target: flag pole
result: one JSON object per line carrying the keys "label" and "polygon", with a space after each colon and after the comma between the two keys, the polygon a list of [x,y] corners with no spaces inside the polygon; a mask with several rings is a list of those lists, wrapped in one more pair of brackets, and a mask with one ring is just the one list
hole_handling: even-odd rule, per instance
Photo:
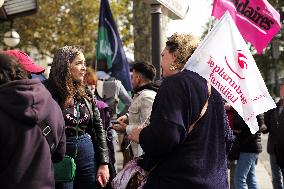
{"label": "flag pole", "polygon": [[207,34],[210,32],[213,27],[213,20],[214,22],[213,18],[214,20],[213,16],[210,16],[209,21],[208,31]]}

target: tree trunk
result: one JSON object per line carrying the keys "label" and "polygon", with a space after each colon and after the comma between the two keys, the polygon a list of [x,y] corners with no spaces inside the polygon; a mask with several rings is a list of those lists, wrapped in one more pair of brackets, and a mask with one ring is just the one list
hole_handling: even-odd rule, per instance
{"label": "tree trunk", "polygon": [[133,22],[134,30],[134,60],[137,61],[147,61],[151,63],[151,18],[150,5],[147,4],[141,1],[135,0],[133,0],[133,18],[134,24]]}

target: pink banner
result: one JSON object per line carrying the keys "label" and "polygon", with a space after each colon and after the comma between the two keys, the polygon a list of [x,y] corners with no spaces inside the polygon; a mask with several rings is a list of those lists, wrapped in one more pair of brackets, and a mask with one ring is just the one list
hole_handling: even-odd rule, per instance
{"label": "pink banner", "polygon": [[278,12],[265,0],[214,0],[212,15],[213,16],[220,19],[227,10],[229,11],[238,28],[244,39],[252,44],[255,48],[260,55],[263,50],[274,36],[277,34],[281,27],[280,20],[280,16]]}

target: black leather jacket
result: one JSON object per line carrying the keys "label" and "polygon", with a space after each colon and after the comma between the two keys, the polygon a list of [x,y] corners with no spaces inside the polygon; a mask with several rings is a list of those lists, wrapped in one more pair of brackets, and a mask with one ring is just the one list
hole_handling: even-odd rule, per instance
{"label": "black leather jacket", "polygon": [[91,117],[91,124],[90,122],[91,127],[88,128],[92,128],[87,131],[90,135],[91,135],[94,147],[99,152],[99,156],[97,158],[101,165],[102,164],[108,164],[109,162],[109,155],[106,138],[106,133],[103,126],[102,121],[102,120],[100,117],[100,113],[98,108],[96,105],[96,99],[95,95],[91,95],[93,94],[87,89],[86,89],[88,94],[92,97],[92,102],[91,102],[86,99],[84,99],[90,113]]}
{"label": "black leather jacket", "polygon": [[[95,103],[95,96],[90,94],[92,93],[86,88],[87,91],[86,91],[89,96],[93,98],[92,102],[85,99],[85,102],[88,108],[91,117],[88,129],[87,128],[86,132],[91,135],[95,151],[96,149],[97,151],[97,162],[100,164],[108,164],[109,162],[109,156],[107,144],[105,131],[103,127],[102,120],[101,120],[99,111]],[[60,106],[60,98],[52,85],[49,81],[50,80],[44,80],[43,83],[47,89],[48,89],[52,96],[59,104]]]}
{"label": "black leather jacket", "polygon": [[[233,117],[233,124],[234,130],[237,130],[241,132],[236,135],[238,140],[240,141],[240,152],[249,153],[260,153],[262,152],[261,133],[262,132],[258,131],[254,134],[251,133],[249,128],[247,125],[238,113],[234,110]],[[264,120],[263,115],[258,115],[257,118],[259,126],[263,125]]]}

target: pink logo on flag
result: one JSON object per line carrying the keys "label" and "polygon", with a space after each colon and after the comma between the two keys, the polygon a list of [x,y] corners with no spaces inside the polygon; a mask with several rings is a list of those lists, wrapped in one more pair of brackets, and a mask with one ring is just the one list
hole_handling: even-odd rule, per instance
{"label": "pink logo on flag", "polygon": [[241,51],[243,50],[238,50],[238,63],[241,68],[244,69],[244,68],[247,69],[247,62],[246,64],[247,57],[243,54],[245,53]]}
{"label": "pink logo on flag", "polygon": [[[237,68],[235,71],[230,65],[230,64],[227,59],[225,55],[225,61],[228,67],[231,71],[234,74],[240,79],[244,79],[246,78],[242,75],[243,69],[247,69],[247,65],[246,60],[247,62],[247,58],[244,54],[246,53],[241,50],[237,50],[237,56],[238,54],[237,60],[238,66],[239,64],[239,68],[237,67]],[[242,69],[238,69],[240,68]]]}
{"label": "pink logo on flag", "polygon": [[274,36],[279,31],[281,27],[280,20],[280,16],[278,12],[265,0],[214,0],[212,15],[217,18],[220,19],[227,10],[229,11],[238,28],[244,39],[252,44],[256,49],[259,54],[261,54],[263,50]]}

